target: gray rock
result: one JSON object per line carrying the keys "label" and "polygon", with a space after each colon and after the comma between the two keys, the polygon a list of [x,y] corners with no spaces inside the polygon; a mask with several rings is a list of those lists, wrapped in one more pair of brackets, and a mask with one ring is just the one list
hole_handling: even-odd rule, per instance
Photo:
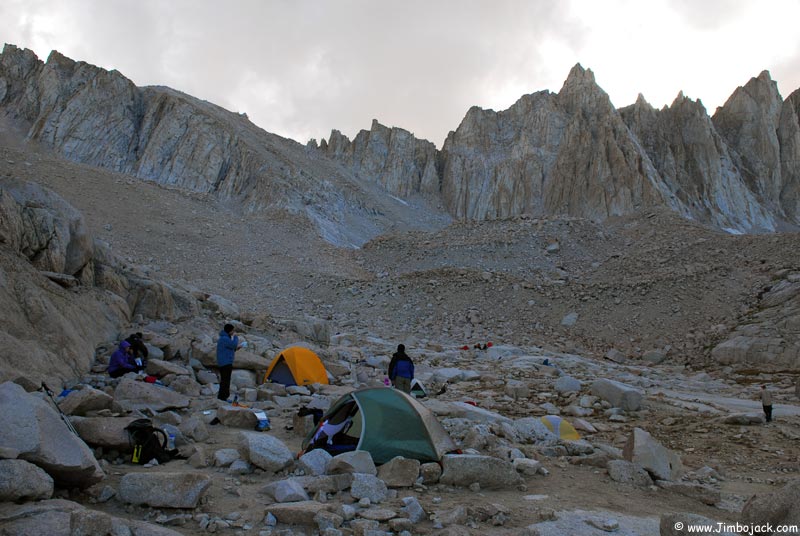
{"label": "gray rock", "polygon": [[70,421],[73,425],[81,438],[89,445],[96,447],[101,447],[110,449],[125,450],[131,447],[128,434],[125,428],[136,418],[130,417],[71,417]]}
{"label": "gray rock", "polygon": [[179,364],[154,358],[150,356],[147,361],[147,374],[162,378],[170,374],[181,375],[190,375],[190,370],[187,368]]}
{"label": "gray rock", "polygon": [[279,440],[275,437],[257,432],[240,432],[239,437],[240,446],[239,449],[245,459],[255,466],[272,473],[279,471],[291,465],[293,461],[294,457],[291,451]]}
{"label": "gray rock", "polygon": [[579,318],[578,313],[574,312],[570,312],[561,319],[561,325],[565,327],[570,327],[574,326],[577,322]]}
{"label": "gray rock", "polygon": [[220,467],[226,467],[231,465],[235,461],[240,459],[240,454],[238,450],[230,448],[220,449],[215,452],[213,456],[214,458],[214,465]]}
{"label": "gray rock", "polygon": [[411,522],[415,524],[425,520],[429,517],[425,512],[425,510],[419,502],[416,497],[403,497],[403,507],[401,508]]}
{"label": "gray rock", "polygon": [[576,379],[565,375],[560,377],[555,381],[554,385],[554,389],[559,393],[580,392],[582,385],[580,381]]}
{"label": "gray rock", "polygon": [[605,379],[598,379],[591,385],[591,393],[612,404],[612,406],[621,408],[626,411],[635,411],[641,408],[643,396],[641,392],[634,388],[625,384],[611,380]]}
{"label": "gray rock", "polygon": [[238,406],[221,405],[217,410],[217,417],[223,425],[235,428],[242,428],[251,430],[255,429],[258,423],[258,419],[255,413],[252,409]]}
{"label": "gray rock", "polygon": [[195,508],[203,495],[211,485],[211,478],[207,475],[195,473],[180,473],[176,472],[162,473],[151,473],[128,473],[121,478],[119,488],[119,498],[124,502],[139,505],[147,505],[158,508]]}
{"label": "gray rock", "polygon": [[667,449],[647,432],[640,428],[635,428],[629,437],[623,450],[623,458],[640,466],[649,472],[656,478],[662,480],[676,480],[681,474],[683,470],[679,455]]}
{"label": "gray rock", "polygon": [[616,363],[624,363],[628,361],[627,356],[618,350],[612,348],[608,350],[604,356],[607,359]]}
{"label": "gray rock", "polygon": [[521,479],[510,462],[496,458],[478,455],[446,455],[443,459],[443,472],[439,482],[445,484],[466,487],[473,483],[479,483],[482,489],[505,489],[513,487],[520,483]]}
{"label": "gray rock", "polygon": [[382,480],[390,487],[412,487],[420,475],[420,461],[413,459],[409,459],[398,456],[378,468],[377,476]]}
{"label": "gray rock", "polygon": [[0,502],[11,502],[48,499],[52,497],[54,486],[53,479],[42,469],[26,461],[14,459],[15,460],[0,460]]}
{"label": "gray rock", "polygon": [[64,414],[71,415],[82,416],[91,411],[97,411],[110,408],[113,400],[111,396],[104,392],[94,388],[87,386],[82,389],[77,391],[73,391],[59,403],[59,407]]}
{"label": "gray rock", "polygon": [[85,442],[70,431],[53,408],[46,402],[28,393],[20,386],[11,382],[0,383],[0,408],[14,408],[13,411],[0,411],[0,446],[16,450],[20,457],[44,469],[59,486],[85,488],[101,480],[104,475],[92,452]]}
{"label": "gray rock", "polygon": [[388,490],[386,484],[380,479],[370,474],[358,473],[354,473],[350,491],[351,496],[357,499],[361,499],[365,498],[369,499],[371,503],[379,503],[385,501],[388,497]]}
{"label": "gray rock", "polygon": [[372,475],[377,475],[377,470],[369,452],[365,451],[350,451],[333,457],[328,467],[328,474],[356,473],[360,473]]}
{"label": "gray rock", "polygon": [[232,474],[239,475],[252,474],[253,470],[252,466],[247,462],[240,459],[233,462],[229,467],[228,473]]}
{"label": "gray rock", "polygon": [[287,479],[271,483],[264,487],[263,491],[273,497],[276,502],[281,503],[303,501],[308,501],[309,497],[301,483],[294,479]]}
{"label": "gray rock", "polygon": [[202,442],[207,440],[210,436],[208,429],[204,421],[196,417],[191,417],[183,421],[179,426],[180,432],[185,436],[197,442]]}
{"label": "gray rock", "polygon": [[525,417],[527,418],[518,419],[513,422],[513,428],[515,429],[522,441],[532,443],[555,443],[559,438],[542,422],[540,418],[534,417]]}
{"label": "gray rock", "polygon": [[442,473],[442,467],[437,463],[425,463],[420,466],[420,475],[422,479],[422,484],[428,485],[438,483]]}
{"label": "gray rock", "polygon": [[182,375],[173,378],[169,385],[170,388],[181,394],[192,397],[198,397],[201,393],[203,387],[190,376],[186,375]]}
{"label": "gray rock", "polygon": [[321,512],[327,510],[327,505],[316,501],[301,501],[290,503],[278,503],[272,504],[267,507],[267,511],[276,517],[278,522],[290,525],[305,525],[316,526],[315,517]]}
{"label": "gray rock", "polygon": [[309,493],[325,492],[323,493],[337,493],[345,490],[349,488],[353,480],[353,475],[349,473],[348,474],[309,476],[294,477]]}
{"label": "gray rock", "polygon": [[515,470],[520,473],[527,476],[532,476],[537,474],[541,472],[542,465],[539,461],[531,459],[523,458],[517,458],[512,461],[512,464]]}
{"label": "gray rock", "polygon": [[766,423],[764,413],[737,413],[722,417],[720,421],[722,424],[733,425],[758,425]]}
{"label": "gray rock", "polygon": [[123,378],[118,385],[114,393],[114,400],[127,410],[143,410],[148,408],[158,412],[173,409],[181,409],[189,407],[189,398],[163,386],[148,383],[127,378]]}
{"label": "gray rock", "polygon": [[317,476],[326,474],[330,463],[333,458],[329,453],[322,449],[315,449],[301,456],[298,461],[298,465],[302,468],[307,475]]}
{"label": "gray rock", "polygon": [[653,484],[653,480],[645,469],[634,463],[622,460],[611,460],[606,465],[610,478],[617,482],[628,484],[639,487],[647,487]]}
{"label": "gray rock", "polygon": [[217,377],[213,372],[206,370],[199,370],[196,374],[196,380],[199,384],[204,385],[209,385],[217,383],[219,381]]}
{"label": "gray rock", "polygon": [[800,502],[800,479],[795,478],[780,489],[770,493],[757,494],[750,498],[742,509],[742,522],[746,524],[756,524],[771,523],[775,526],[780,525],[789,525],[800,526],[800,511],[797,507]]}
{"label": "gray rock", "polygon": [[667,356],[667,352],[662,349],[655,349],[647,351],[643,354],[642,359],[646,362],[655,365],[661,364],[665,360]]}
{"label": "gray rock", "polygon": [[255,388],[257,384],[256,381],[255,373],[249,370],[242,370],[236,369],[232,371],[231,378],[231,385],[236,387],[238,389],[251,388]]}

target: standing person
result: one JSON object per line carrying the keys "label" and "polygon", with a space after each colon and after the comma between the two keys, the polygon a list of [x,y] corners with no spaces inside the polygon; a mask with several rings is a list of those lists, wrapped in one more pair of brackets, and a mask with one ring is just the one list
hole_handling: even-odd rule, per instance
{"label": "standing person", "polygon": [[133,356],[139,366],[146,368],[147,364],[147,359],[149,355],[149,352],[143,340],[143,335],[140,331],[130,335],[126,340],[130,344],[133,351]]}
{"label": "standing person", "polygon": [[235,352],[240,348],[238,336],[234,334],[234,326],[231,324],[225,324],[224,328],[219,334],[219,338],[217,344],[217,363],[220,373],[220,385],[217,398],[226,402],[230,394],[230,382]]}
{"label": "standing person", "polygon": [[771,422],[772,418],[772,399],[771,394],[769,390],[767,390],[766,385],[762,385],[761,399],[764,413],[766,418],[767,423]]}
{"label": "standing person", "polygon": [[414,377],[414,365],[412,360],[405,352],[405,345],[399,344],[396,351],[393,355],[388,368],[388,376],[394,387],[408,393],[411,391],[411,382]]}
{"label": "standing person", "polygon": [[108,368],[109,375],[113,378],[118,378],[129,372],[139,372],[143,368],[134,361],[132,348],[129,342],[124,340],[119,343],[118,349],[111,356]]}

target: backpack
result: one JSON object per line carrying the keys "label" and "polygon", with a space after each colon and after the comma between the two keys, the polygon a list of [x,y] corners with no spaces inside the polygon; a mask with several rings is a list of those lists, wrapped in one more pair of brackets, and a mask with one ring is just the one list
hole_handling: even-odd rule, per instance
{"label": "backpack", "polygon": [[141,418],[131,422],[125,429],[128,433],[129,442],[133,450],[131,457],[131,462],[138,464],[145,464],[155,458],[159,463],[163,463],[171,459],[171,452],[167,450],[168,439],[167,434],[162,430],[153,426],[151,419]]}

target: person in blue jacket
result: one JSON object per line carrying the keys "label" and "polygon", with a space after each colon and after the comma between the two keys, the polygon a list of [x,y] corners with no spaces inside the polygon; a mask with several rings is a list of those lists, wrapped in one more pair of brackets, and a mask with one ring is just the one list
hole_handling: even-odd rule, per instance
{"label": "person in blue jacket", "polygon": [[414,377],[414,365],[412,360],[405,352],[405,345],[399,344],[396,351],[393,355],[389,365],[388,376],[394,387],[408,393],[411,391],[411,383]]}
{"label": "person in blue jacket", "polygon": [[128,341],[123,340],[119,345],[118,349],[111,356],[108,368],[109,375],[113,378],[117,378],[129,372],[138,372],[144,368],[135,362],[131,345]]}
{"label": "person in blue jacket", "polygon": [[230,394],[230,384],[234,354],[240,347],[238,336],[234,334],[234,326],[231,324],[225,324],[224,328],[219,334],[219,338],[217,344],[217,363],[220,374],[220,385],[217,398],[226,402]]}

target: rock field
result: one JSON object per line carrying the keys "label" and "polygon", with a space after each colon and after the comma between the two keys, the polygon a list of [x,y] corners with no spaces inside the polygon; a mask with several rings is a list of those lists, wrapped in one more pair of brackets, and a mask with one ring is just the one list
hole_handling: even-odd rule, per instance
{"label": "rock field", "polygon": [[[11,377],[5,349],[3,375],[0,397],[0,534],[245,534],[249,535],[520,534],[673,534],[674,520],[693,515],[730,523],[746,520],[797,523],[797,505],[800,409],[795,387],[800,369],[800,275],[798,234],[731,235],[684,220],[663,207],[597,224],[577,217],[527,218],[443,225],[440,218],[421,210],[417,230],[385,233],[357,249],[339,249],[318,237],[313,225],[293,215],[246,215],[225,202],[63,160],[0,129],[0,186],[11,188],[12,181],[33,181],[56,192],[82,215],[86,233],[105,244],[103,258],[94,250],[95,287],[47,269],[55,260],[12,250],[45,224],[31,220],[16,227],[23,239],[1,235],[4,293],[26,296],[16,316],[1,335],[14,344],[20,378]],[[309,421],[295,417],[300,406],[325,407],[353,387],[381,385],[389,357],[399,341],[405,343],[430,394],[425,400],[466,455],[408,472],[408,463],[376,468],[363,460],[294,459]],[[214,340],[224,321],[234,321],[251,346],[237,356],[234,384],[241,403],[268,411],[273,429],[255,433],[252,413],[215,400]],[[260,384],[264,369],[279,349],[299,341],[317,350],[333,378],[332,385],[292,389]],[[125,424],[145,415],[174,435],[180,458],[153,467],[127,463]],[[141,330],[152,352],[148,371],[165,385],[150,385],[130,377],[111,381],[103,370],[119,337]],[[37,387],[42,378],[73,391],[59,402],[82,440],[72,436]],[[559,414],[577,427],[581,441],[559,441],[537,418]],[[62,310],[62,329],[81,329],[80,341],[49,336],[49,308]],[[53,375],[24,361],[27,343],[52,367],[69,357],[72,364]],[[774,422],[765,425],[758,396],[761,384],[768,385],[775,400]],[[4,214],[56,206],[49,198],[9,208]],[[98,318],[113,306],[120,316]],[[69,346],[66,358],[53,348]]]}

